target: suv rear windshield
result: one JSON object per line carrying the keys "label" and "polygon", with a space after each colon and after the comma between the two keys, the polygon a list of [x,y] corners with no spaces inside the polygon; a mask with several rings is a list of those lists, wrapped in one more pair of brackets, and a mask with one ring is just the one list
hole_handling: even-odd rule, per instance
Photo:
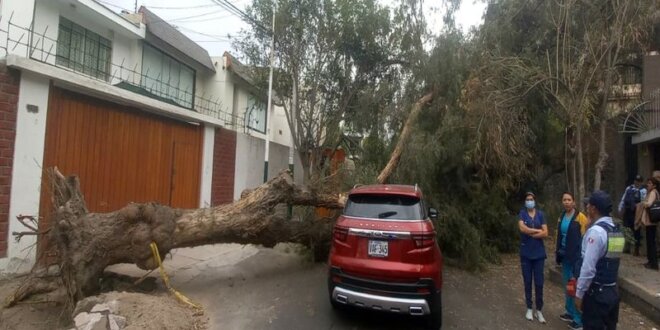
{"label": "suv rear windshield", "polygon": [[423,219],[423,210],[420,200],[415,197],[395,195],[354,194],[349,196],[343,213],[347,216],[380,219],[403,220],[418,220]]}

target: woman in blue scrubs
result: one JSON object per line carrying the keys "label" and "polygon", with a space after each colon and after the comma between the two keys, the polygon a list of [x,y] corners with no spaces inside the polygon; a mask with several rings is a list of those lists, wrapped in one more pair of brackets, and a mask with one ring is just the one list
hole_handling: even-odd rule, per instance
{"label": "woman in blue scrubs", "polygon": [[[518,224],[521,235],[520,255],[522,272],[525,290],[525,298],[527,310],[525,316],[527,320],[531,321],[535,318],[542,323],[547,323],[542,313],[543,301],[544,264],[546,257],[546,253],[543,240],[548,234],[547,226],[543,212],[536,207],[535,195],[531,192],[525,193],[525,207],[520,211]],[[534,285],[536,314],[533,312],[532,297],[532,285]]]}

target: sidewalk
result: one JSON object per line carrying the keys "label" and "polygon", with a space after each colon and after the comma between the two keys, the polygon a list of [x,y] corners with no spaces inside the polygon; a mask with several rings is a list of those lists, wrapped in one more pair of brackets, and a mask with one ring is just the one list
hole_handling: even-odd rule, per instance
{"label": "sidewalk", "polygon": [[[647,261],[645,257],[634,257],[629,254],[624,254],[621,260],[621,264],[619,272],[619,290],[622,300],[656,323],[660,325],[660,272],[644,268],[642,264]],[[547,269],[550,280],[561,285],[561,273],[552,260],[548,258],[550,265]]]}

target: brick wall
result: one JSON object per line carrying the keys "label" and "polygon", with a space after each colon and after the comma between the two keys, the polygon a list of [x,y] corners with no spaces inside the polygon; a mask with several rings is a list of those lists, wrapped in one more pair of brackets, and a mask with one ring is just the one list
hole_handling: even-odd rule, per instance
{"label": "brick wall", "polygon": [[9,226],[9,209],[12,174],[12,170],[16,129],[17,109],[20,78],[20,72],[8,69],[3,62],[0,66],[0,258],[7,256],[7,245]]}
{"label": "brick wall", "polygon": [[212,188],[211,199],[212,206],[234,202],[233,201],[236,152],[236,132],[222,128],[216,128],[215,135],[213,162]]}

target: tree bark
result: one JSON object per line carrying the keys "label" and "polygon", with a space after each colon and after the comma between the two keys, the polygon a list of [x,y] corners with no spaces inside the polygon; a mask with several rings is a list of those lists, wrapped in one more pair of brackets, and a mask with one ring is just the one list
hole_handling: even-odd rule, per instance
{"label": "tree bark", "polygon": [[394,170],[397,166],[408,139],[411,133],[412,128],[418,117],[422,107],[433,99],[434,94],[433,92],[429,92],[421,98],[414,104],[402,130],[401,134],[395,148],[392,153],[388,162],[377,177],[377,182],[382,184],[387,183]]}
{"label": "tree bark", "polygon": [[[216,207],[190,210],[173,208],[155,203],[131,204],[117,211],[109,213],[89,213],[80,192],[77,177],[66,178],[55,169],[51,169],[55,210],[49,239],[55,242],[60,255],[61,275],[60,280],[66,289],[70,305],[87,296],[98,293],[100,279],[107,266],[120,263],[132,263],[145,270],[151,270],[157,267],[149,246],[151,242],[156,242],[161,255],[167,254],[171,249],[219,243],[261,244],[269,248],[280,242],[291,242],[309,245],[329,239],[333,223],[326,221],[321,223],[312,221],[295,222],[274,216],[274,209],[278,204],[309,205],[331,208],[342,208],[344,201],[339,195],[325,195],[294,184],[291,174],[285,171],[261,186],[246,194],[237,202]],[[7,302],[9,306],[34,294],[56,289],[52,278],[45,280],[34,272]]]}
{"label": "tree bark", "polygon": [[585,177],[584,166],[582,135],[582,119],[578,119],[575,132],[576,136],[576,150],[577,166],[578,188],[578,196],[577,198],[581,199],[586,197]]}
{"label": "tree bark", "polygon": [[602,174],[606,164],[609,156],[606,150],[606,130],[607,122],[603,118],[599,124],[600,135],[599,148],[599,156],[595,166],[594,179],[594,191],[601,189],[602,179]]}

